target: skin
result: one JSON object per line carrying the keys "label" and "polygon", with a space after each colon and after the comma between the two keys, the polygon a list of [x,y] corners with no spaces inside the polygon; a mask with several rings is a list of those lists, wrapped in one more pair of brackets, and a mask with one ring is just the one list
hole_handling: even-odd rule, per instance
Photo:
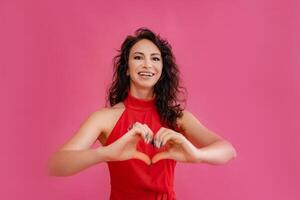
{"label": "skin", "polygon": [[[159,79],[161,75],[163,66],[161,55],[160,51],[157,46],[150,41],[145,39],[143,39],[136,43],[131,49],[129,54],[129,58],[127,74],[130,76],[130,90],[132,95],[138,98],[143,99],[152,99],[154,95],[153,90],[154,85]],[[152,77],[147,79],[142,79],[137,73],[142,71],[147,71],[156,74]]]}
{"label": "skin", "polygon": [[[110,145],[104,146],[105,142],[125,108],[124,104],[121,102],[109,108],[102,108],[90,114],[88,118],[82,123],[74,135],[60,148],[55,152],[49,160],[48,171],[48,175],[59,176],[68,176],[79,172],[91,166],[102,162],[133,159],[138,159],[149,165],[158,162],[163,159],[173,159],[180,162],[201,163],[213,164],[215,165],[224,164],[236,157],[236,151],[230,143],[204,126],[192,113],[186,110],[183,111],[183,116],[177,120],[178,126],[183,130],[182,134],[162,126],[156,134],[145,124],[135,123],[131,129],[121,137]],[[133,46],[130,51],[127,74],[130,78],[130,89],[132,96],[141,99],[149,100],[155,97],[153,87],[161,76],[163,65],[160,51],[157,46],[147,39],[142,39]],[[156,147],[160,148],[167,145],[167,150],[159,153],[150,158],[145,154],[136,150],[136,145],[142,138],[147,144],[153,140]],[[141,77],[137,72],[146,71],[154,73],[153,78]],[[100,141],[100,147],[92,149],[91,147],[96,141]]]}

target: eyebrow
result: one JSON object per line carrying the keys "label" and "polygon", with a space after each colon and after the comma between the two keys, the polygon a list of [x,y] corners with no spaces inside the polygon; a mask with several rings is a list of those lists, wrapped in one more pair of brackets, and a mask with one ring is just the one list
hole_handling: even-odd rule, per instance
{"label": "eyebrow", "polygon": [[[134,54],[140,54],[144,55],[144,53],[140,52],[134,52]],[[153,53],[150,55],[159,55],[160,57],[160,54],[158,53]]]}

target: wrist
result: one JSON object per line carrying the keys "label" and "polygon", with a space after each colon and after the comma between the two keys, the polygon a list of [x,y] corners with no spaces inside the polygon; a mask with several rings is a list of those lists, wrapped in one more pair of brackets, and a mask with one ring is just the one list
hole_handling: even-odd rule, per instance
{"label": "wrist", "polygon": [[97,158],[98,158],[98,162],[106,162],[110,160],[109,157],[107,150],[107,147],[105,146],[100,146],[102,147],[98,147],[96,150]]}
{"label": "wrist", "polygon": [[202,161],[203,163],[203,153],[204,153],[202,149],[197,149],[197,162],[201,163]]}

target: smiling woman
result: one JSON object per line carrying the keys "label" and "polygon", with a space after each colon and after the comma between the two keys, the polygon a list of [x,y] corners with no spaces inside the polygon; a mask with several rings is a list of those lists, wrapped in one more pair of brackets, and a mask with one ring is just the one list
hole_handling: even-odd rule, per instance
{"label": "smiling woman", "polygon": [[150,87],[153,91],[154,86],[158,81],[161,75],[163,66],[161,58],[160,51],[157,46],[147,39],[143,39],[132,46],[129,56],[128,68],[126,74],[126,75],[130,77],[133,87],[132,85],[131,89],[137,88],[135,87],[141,88],[145,88],[146,92]]}
{"label": "smiling woman", "polygon": [[[108,101],[111,105],[94,112],[85,120],[72,138],[63,145],[49,160],[49,174],[55,176],[66,176],[74,174],[93,165],[106,161],[109,167],[111,182],[110,200],[124,200],[139,199],[144,200],[177,199],[173,188],[174,182],[174,173],[176,162],[219,164],[224,164],[236,156],[236,152],[232,145],[215,133],[203,126],[193,114],[182,107],[178,100],[178,96],[185,91],[180,85],[179,71],[169,43],[147,28],[141,28],[136,31],[134,36],[128,36],[123,43],[118,55],[114,59],[114,71],[112,84],[108,91]],[[92,150],[91,145],[97,140],[103,144],[99,147]]]}

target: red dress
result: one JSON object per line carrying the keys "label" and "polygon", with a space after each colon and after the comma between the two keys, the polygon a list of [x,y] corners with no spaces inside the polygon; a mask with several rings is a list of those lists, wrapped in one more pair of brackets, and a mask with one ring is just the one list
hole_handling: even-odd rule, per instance
{"label": "red dress", "polygon": [[[113,161],[107,162],[109,167],[111,187],[110,200],[175,200],[175,194],[173,189],[174,177],[174,172],[176,161],[169,159],[161,160],[154,164],[148,165],[142,161],[137,159],[132,159],[124,161]],[[144,100],[133,97],[129,91],[127,98],[123,101],[125,108],[108,138],[105,145],[109,145],[126,133],[131,125],[136,122],[147,124],[154,134],[163,126],[168,127],[161,122],[155,106],[155,99],[149,100]],[[137,150],[138,150],[146,154],[151,158],[157,153],[164,150],[164,147],[157,149],[153,145],[145,143],[142,138],[137,145]]]}

